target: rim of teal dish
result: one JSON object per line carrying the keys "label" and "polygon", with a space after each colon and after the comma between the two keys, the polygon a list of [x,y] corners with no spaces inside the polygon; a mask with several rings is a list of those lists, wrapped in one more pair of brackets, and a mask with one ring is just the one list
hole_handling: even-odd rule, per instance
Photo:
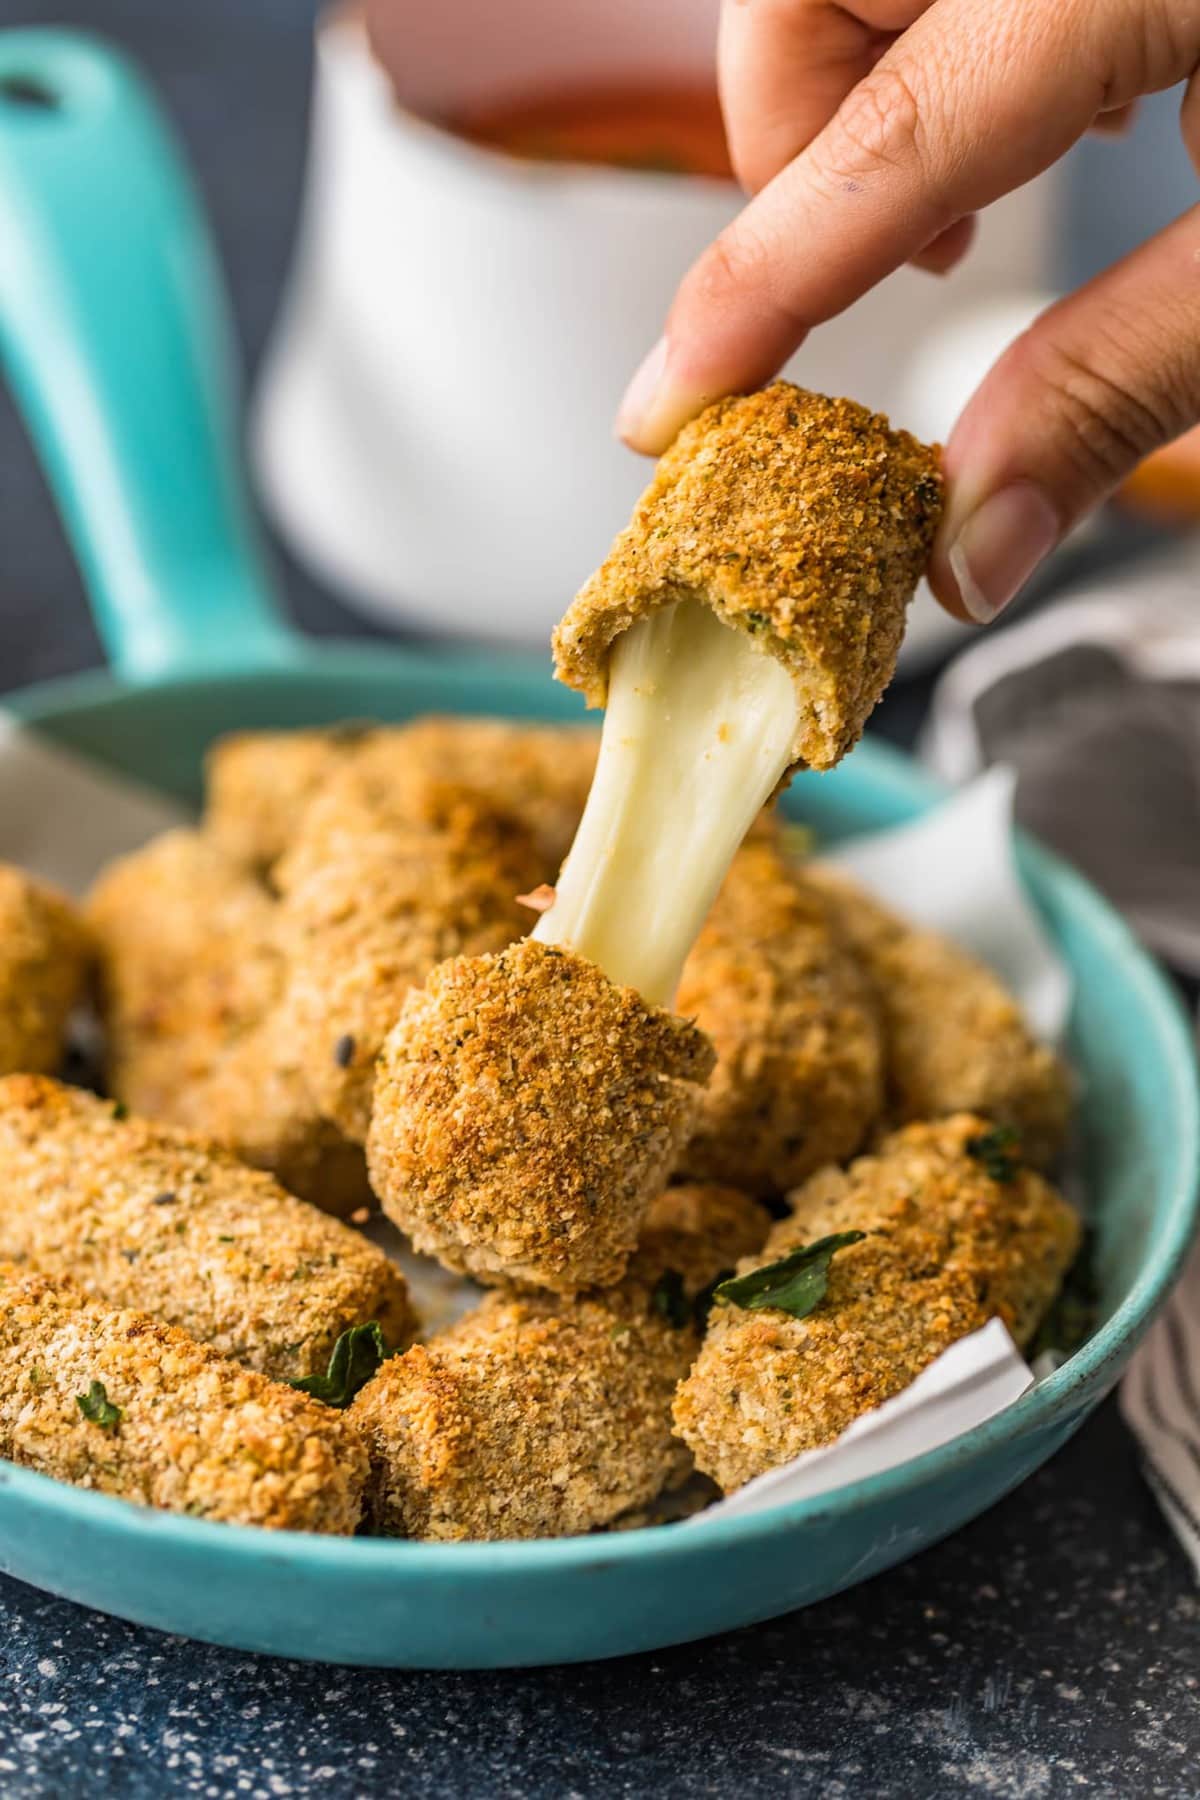
{"label": "rim of teal dish", "polygon": [[[1139,1340],[1182,1265],[1196,1228],[1200,1195],[1200,1084],[1190,1027],[1176,993],[1118,915],[1088,882],[1057,857],[1023,837],[1018,851],[1023,872],[1066,903],[1137,988],[1142,1015],[1160,1040],[1171,1086],[1165,1097],[1172,1122],[1171,1161],[1162,1182],[1166,1211],[1158,1236],[1131,1289],[1112,1315],[1077,1352],[1015,1404],[960,1437],[882,1474],[862,1478],[825,1494],[692,1528],[657,1526],[604,1535],[518,1542],[429,1543],[381,1538],[337,1538],[196,1520],[67,1485],[14,1464],[0,1463],[0,1493],[28,1498],[41,1512],[78,1526],[98,1526],[134,1541],[151,1534],[166,1547],[215,1551],[260,1564],[263,1557],[341,1577],[369,1566],[375,1576],[393,1572],[404,1579],[484,1572],[527,1573],[696,1555],[724,1546],[793,1531],[827,1518],[892,1500],[1070,1413],[1081,1398],[1099,1398],[1107,1389],[1106,1366],[1118,1363]],[[121,690],[100,675],[55,682],[5,698],[4,704],[34,725]],[[909,803],[934,798],[945,789],[890,746],[871,742],[872,779]],[[200,685],[186,679],[161,685],[183,689]]]}

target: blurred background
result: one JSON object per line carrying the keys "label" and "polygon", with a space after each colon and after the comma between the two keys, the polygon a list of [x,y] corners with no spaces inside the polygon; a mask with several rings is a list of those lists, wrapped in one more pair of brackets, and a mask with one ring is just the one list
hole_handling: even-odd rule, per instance
{"label": "blurred background", "polygon": [[[70,23],[114,38],[148,71],[182,137],[210,212],[228,278],[248,381],[248,453],[295,617],[309,632],[483,639],[544,655],[549,628],[623,520],[648,468],[612,440],[610,420],[626,376],[653,338],[679,272],[738,204],[710,126],[714,0],[446,0],[434,10],[406,0],[324,15],[308,0],[218,0],[166,9],[150,0],[74,0],[68,11],[9,3],[4,24]],[[925,595],[918,599],[900,673],[877,722],[956,780],[1001,756],[1021,769],[1020,813],[1084,864],[1177,967],[1200,968],[1192,927],[1199,755],[1191,599],[1200,562],[1190,523],[1200,512],[1200,453],[1185,439],[1056,556],[1007,625],[981,639],[952,626]],[[1176,133],[1177,94],[1146,103],[1127,138],[1088,140],[1057,170],[992,212],[966,268],[943,283],[907,270],[811,339],[789,373],[880,406],[922,435],[942,436],[989,361],[1048,297],[1098,270],[1193,202],[1198,184]],[[7,688],[98,663],[101,654],[52,505],[8,396],[0,392],[0,684]],[[634,116],[613,101],[634,68],[659,98]],[[1128,772],[1128,731],[1137,731],[1137,769]]]}

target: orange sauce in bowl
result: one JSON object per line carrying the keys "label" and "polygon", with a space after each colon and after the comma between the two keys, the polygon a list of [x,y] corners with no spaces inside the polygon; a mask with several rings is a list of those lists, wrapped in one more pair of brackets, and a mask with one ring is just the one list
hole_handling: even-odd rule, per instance
{"label": "orange sauce in bowl", "polygon": [[449,129],[470,141],[526,160],[581,164],[729,179],[733,176],[718,98],[714,89],[697,86],[617,86],[574,89],[526,97],[475,110],[446,121]]}

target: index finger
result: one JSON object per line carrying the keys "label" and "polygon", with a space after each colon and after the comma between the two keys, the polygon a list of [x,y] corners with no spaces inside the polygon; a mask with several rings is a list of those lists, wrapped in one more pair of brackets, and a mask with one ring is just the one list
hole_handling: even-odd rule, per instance
{"label": "index finger", "polygon": [[856,86],[812,143],[756,196],[686,275],[669,315],[665,336],[627,395],[617,427],[632,447],[655,455],[667,446],[683,423],[715,398],[759,385],[778,370],[814,326],[840,312],[959,219],[978,210],[1047,168],[1085,131],[1098,112],[1183,78],[1197,51],[1179,32],[1150,52],[1136,13],[1121,0],[1060,0],[1050,9],[1040,0],[937,0]]}

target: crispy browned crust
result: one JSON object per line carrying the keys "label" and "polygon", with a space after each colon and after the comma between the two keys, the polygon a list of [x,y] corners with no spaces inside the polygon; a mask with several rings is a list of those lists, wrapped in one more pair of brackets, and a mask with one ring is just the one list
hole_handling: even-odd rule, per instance
{"label": "crispy browned crust", "polygon": [[671,1432],[671,1395],[700,1347],[692,1318],[671,1319],[654,1297],[665,1272],[677,1274],[683,1307],[723,1270],[763,1242],[769,1223],[766,1212],[745,1196],[718,1189],[680,1186],[653,1203],[635,1259],[620,1286],[571,1298],[495,1293],[451,1330],[387,1363],[355,1400],[350,1416],[368,1442],[372,1466],[369,1505],[374,1528],[396,1535],[443,1540],[525,1538],[572,1535],[602,1527],[687,1476],[691,1458]]}
{"label": "crispy browned crust", "polygon": [[1022,1345],[1028,1342],[1079,1246],[1079,1223],[1071,1208],[1036,1172],[1021,1169],[1012,1180],[996,1180],[966,1146],[990,1128],[986,1120],[964,1114],[935,1123],[912,1125],[884,1140],[878,1154],[817,1173],[793,1198],[793,1214],[773,1228],[761,1255],[747,1260],[740,1273],[766,1264],[824,1236],[857,1228],[869,1235],[834,1254],[825,1297],[808,1317],[798,1320],[781,1311],[714,1306],[702,1352],[676,1394],[673,1419],[699,1466],[727,1491],[803,1452],[834,1441],[853,1420],[899,1392],[952,1343],[999,1316]]}
{"label": "crispy browned crust", "polygon": [[117,1116],[112,1104],[44,1077],[14,1075],[0,1080],[0,1256],[75,1279],[86,1293],[110,1305],[140,1307],[243,1364],[288,1380],[324,1371],[333,1343],[349,1327],[377,1319],[391,1345],[410,1342],[416,1327],[403,1276],[382,1251],[351,1229],[283,1191],[271,1177],[246,1167],[229,1153],[185,1132]]}
{"label": "crispy browned crust", "polygon": [[473,791],[488,808],[516,820],[533,843],[539,880],[553,881],[569,849],[585,805],[596,762],[599,735],[592,727],[529,725],[508,720],[430,715],[392,733],[387,754],[412,773]]}
{"label": "crispy browned crust", "polygon": [[228,854],[247,867],[265,873],[291,846],[310,803],[345,764],[362,756],[372,761],[392,784],[400,787],[418,776],[473,790],[482,802],[518,820],[535,842],[540,879],[552,880],[565,856],[584,806],[595,762],[598,735],[588,728],[523,725],[510,720],[430,716],[401,727],[334,727],[327,730],[236,733],[217,742],[207,760],[206,829]]}
{"label": "crispy browned crust", "polygon": [[971,1110],[1018,1131],[1025,1159],[1037,1167],[1049,1167],[1063,1149],[1073,1096],[1069,1071],[1056,1054],[1033,1038],[1014,999],[985,965],[939,934],[910,927],[841,874],[814,864],[807,869],[808,878],[829,898],[833,922],[859,961],[876,994],[884,1034],[888,1113],[895,1124]]}
{"label": "crispy browned crust", "polygon": [[282,895],[280,929],[289,971],[281,1008],[283,1037],[293,1046],[315,1103],[348,1137],[361,1142],[367,1134],[376,1056],[407,995],[443,959],[501,949],[526,929],[529,916],[515,900],[539,865],[529,836],[514,819],[490,810],[473,791],[418,774],[401,781],[382,740],[347,764],[311,806],[296,840],[276,869]]}
{"label": "crispy browned crust", "polygon": [[66,896],[9,865],[0,864],[0,1074],[21,1070],[50,1074],[62,1064],[69,1013],[84,992],[92,960],[92,944],[82,920]]}
{"label": "crispy browned crust", "polygon": [[278,907],[266,888],[212,839],[199,832],[178,829],[110,866],[93,889],[86,911],[99,947],[101,1009],[106,1031],[106,1074],[109,1091],[140,1115],[195,1130],[233,1149],[243,1160],[274,1173],[289,1190],[342,1217],[370,1198],[362,1153],[320,1112],[308,1088],[291,1033],[277,1018],[287,973],[278,933]]}
{"label": "crispy browned crust", "polygon": [[249,871],[265,874],[290,843],[308,804],[361,740],[362,728],[336,727],[328,729],[237,732],[219,739],[205,758],[205,831],[228,857]]}
{"label": "crispy browned crust", "polygon": [[763,391],[717,402],[681,431],[602,566],[584,586],[556,630],[554,644],[558,677],[584,693],[590,705],[604,705],[611,644],[637,619],[682,599],[699,600],[785,666],[795,683],[799,712],[794,758],[817,769],[830,768],[853,745],[893,672],[909,602],[928,558],[943,503],[938,453],[851,401],[825,398],[778,380]]}
{"label": "crispy browned crust", "polygon": [[[186,1334],[135,1310],[113,1310],[88,1301],[71,1282],[0,1264],[0,1456],[46,1475],[134,1502],[219,1521],[274,1528],[351,1535],[359,1524],[367,1465],[365,1448],[343,1414],[226,1359]],[[78,1403],[95,1381],[122,1416],[110,1430],[86,1417]]]}
{"label": "crispy browned crust", "polygon": [[457,958],[434,969],[423,989],[410,994],[379,1059],[368,1153],[372,1183],[385,1209],[421,1250],[485,1280],[518,1279],[566,1293],[617,1281],[633,1248],[649,1202],[661,1190],[695,1118],[699,1086],[712,1070],[712,1047],[692,1025],[609,981],[596,965],[563,948],[525,940],[496,955]]}
{"label": "crispy browned crust", "polygon": [[830,925],[826,900],[795,871],[776,843],[763,830],[740,850],[684,970],[675,1005],[713,1041],[718,1065],[702,1097],[699,1126],[682,1155],[680,1169],[695,1178],[728,1182],[763,1195],[783,1192],[826,1163],[843,1161],[860,1147],[882,1104],[882,1049],[876,1005],[862,974]]}

